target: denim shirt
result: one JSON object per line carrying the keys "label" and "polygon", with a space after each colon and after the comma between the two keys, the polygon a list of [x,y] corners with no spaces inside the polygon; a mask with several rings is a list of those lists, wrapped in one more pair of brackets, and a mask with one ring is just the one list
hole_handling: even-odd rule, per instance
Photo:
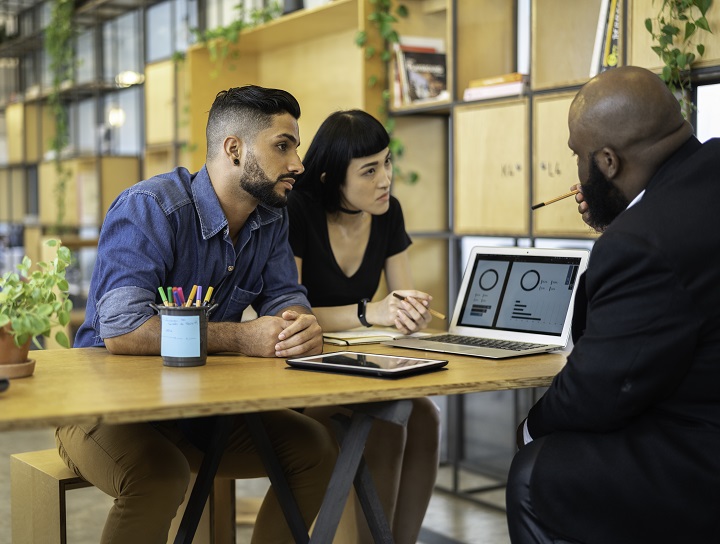
{"label": "denim shirt", "polygon": [[133,331],[155,314],[149,303],[162,304],[157,287],[180,286],[187,297],[193,285],[201,285],[204,294],[209,286],[214,286],[213,301],[219,305],[210,316],[211,321],[240,321],[244,310],[251,304],[258,315],[275,315],[285,308],[296,305],[310,308],[305,288],[298,284],[297,268],[288,241],[288,216],[286,210],[259,205],[243,226],[235,246],[229,236],[228,221],[221,207],[205,166],[193,175],[183,168],[140,182],[120,194],[110,207],[100,233],[97,258],[92,275],[84,322],[76,334],[75,347],[104,346],[103,339],[122,335]]}

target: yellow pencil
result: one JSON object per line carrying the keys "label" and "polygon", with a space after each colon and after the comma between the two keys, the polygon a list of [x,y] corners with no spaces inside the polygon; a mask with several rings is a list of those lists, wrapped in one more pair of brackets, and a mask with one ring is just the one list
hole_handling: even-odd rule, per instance
{"label": "yellow pencil", "polygon": [[547,205],[558,201],[576,194],[579,192],[579,189],[576,189],[564,194],[556,197],[544,202],[533,205],[530,209],[534,210]]}

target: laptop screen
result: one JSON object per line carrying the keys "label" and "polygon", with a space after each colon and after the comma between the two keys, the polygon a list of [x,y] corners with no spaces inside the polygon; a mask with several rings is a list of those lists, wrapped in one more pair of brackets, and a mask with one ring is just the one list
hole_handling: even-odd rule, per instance
{"label": "laptop screen", "polygon": [[510,331],[557,336],[561,336],[579,272],[581,261],[580,257],[517,255],[497,255],[477,254],[457,321],[457,325],[464,327]]}

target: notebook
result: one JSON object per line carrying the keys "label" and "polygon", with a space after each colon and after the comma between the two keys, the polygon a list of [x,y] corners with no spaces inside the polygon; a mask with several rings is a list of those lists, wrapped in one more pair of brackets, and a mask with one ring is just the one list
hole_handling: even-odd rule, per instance
{"label": "notebook", "polygon": [[504,358],[563,349],[570,339],[573,302],[580,276],[587,266],[589,251],[580,249],[504,248],[474,247],[471,252],[463,277],[448,333],[417,338],[401,338],[383,343],[390,346],[492,358]]}

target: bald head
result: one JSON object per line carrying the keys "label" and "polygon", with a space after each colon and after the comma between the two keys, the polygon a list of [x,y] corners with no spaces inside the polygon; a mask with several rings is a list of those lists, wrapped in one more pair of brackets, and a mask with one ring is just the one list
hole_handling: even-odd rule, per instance
{"label": "bald head", "polygon": [[628,66],[608,70],[586,84],[573,101],[570,112],[570,128],[584,132],[596,149],[607,146],[620,150],[638,147],[649,147],[683,129],[687,124],[681,113],[680,106],[677,100],[658,76],[651,72],[642,68]]}
{"label": "bald head", "polygon": [[601,169],[630,200],[643,189],[659,166],[683,144],[693,133],[692,127],[683,117],[677,100],[657,75],[643,68],[628,66],[605,71],[584,85],[572,102],[569,115],[570,146],[582,160],[589,155],[598,160]]}

